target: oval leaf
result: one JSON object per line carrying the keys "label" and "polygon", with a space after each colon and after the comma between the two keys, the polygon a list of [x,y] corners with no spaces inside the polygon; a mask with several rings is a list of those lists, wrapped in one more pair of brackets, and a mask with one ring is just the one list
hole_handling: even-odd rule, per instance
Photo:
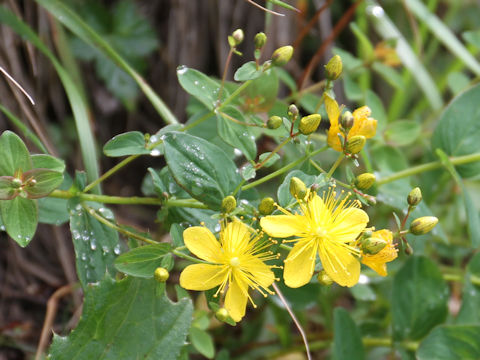
{"label": "oval leaf", "polygon": [[62,160],[49,155],[43,154],[33,154],[35,155],[31,155],[32,167],[35,168],[42,168],[51,170],[56,171],[62,173],[65,171],[65,162]]}
{"label": "oval leaf", "polygon": [[106,156],[113,157],[117,157],[133,155],[145,154],[149,154],[150,150],[146,149],[145,145],[146,145],[144,134],[140,132],[136,131],[132,131],[115,136],[104,145],[103,151]]}
{"label": "oval leaf", "polygon": [[25,185],[24,189],[27,194],[27,198],[34,199],[45,197],[62,184],[63,180],[63,174],[59,172],[47,169],[33,169],[28,171],[23,174]]}
{"label": "oval leaf", "polygon": [[2,219],[8,235],[22,247],[24,247],[28,245],[35,233],[38,221],[38,216],[37,203],[33,200],[31,200],[18,196],[15,199],[11,200],[0,201],[0,208]]}
{"label": "oval leaf", "polygon": [[135,248],[121,255],[115,260],[114,264],[117,269],[118,270],[126,274],[137,277],[152,278],[157,267],[161,266],[161,261],[164,256],[169,253],[171,246],[165,242],[160,244],[148,245]]}
{"label": "oval leaf", "polygon": [[345,360],[356,359],[360,360],[365,358],[361,336],[358,328],[346,309],[340,308],[335,308],[334,313],[334,339],[333,344],[334,358],[337,360]]}
{"label": "oval leaf", "polygon": [[252,80],[257,78],[261,76],[263,73],[261,68],[257,69],[257,64],[253,61],[251,61],[244,64],[239,68],[237,70],[234,75],[234,80],[239,81],[243,81]]}
{"label": "oval leaf", "polygon": [[14,176],[15,172],[20,169],[23,172],[30,170],[32,166],[28,150],[22,140],[14,133],[7,130],[0,137],[0,175]]}

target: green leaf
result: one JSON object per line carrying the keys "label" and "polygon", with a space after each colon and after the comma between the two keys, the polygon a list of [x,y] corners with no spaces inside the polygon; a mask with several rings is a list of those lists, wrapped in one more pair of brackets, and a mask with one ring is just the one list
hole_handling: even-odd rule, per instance
{"label": "green leaf", "polygon": [[419,256],[412,256],[405,264],[395,276],[393,282],[392,300],[393,326],[394,338],[397,340],[409,339],[416,340],[421,338],[425,335],[435,326],[443,322],[448,314],[447,302],[448,298],[448,288],[436,264],[428,258]]}
{"label": "green leaf", "polygon": [[164,141],[165,149],[165,158],[170,171],[178,184],[194,198],[217,210],[221,208],[221,203],[224,197],[231,194],[240,181],[236,167],[232,160],[227,157],[220,148],[202,139],[187,134],[175,132],[172,132],[165,135]]}
{"label": "green leaf", "polygon": [[49,155],[43,154],[33,154],[35,155],[31,155],[32,167],[35,168],[42,168],[51,170],[62,173],[65,171],[65,162],[62,160]]}
{"label": "green leaf", "polygon": [[[183,65],[177,68],[177,76],[180,84],[186,92],[193,96],[205,105],[209,110],[213,110],[215,108],[218,98],[218,94],[220,87],[218,83],[199,71],[187,67]],[[225,100],[229,94],[227,90],[223,88],[221,101]]]}
{"label": "green leaf", "polygon": [[446,325],[434,329],[421,343],[417,351],[416,356],[417,360],[453,360],[480,359],[480,351],[480,325],[473,325],[469,326],[461,325]]}
{"label": "green leaf", "polygon": [[215,350],[213,340],[209,333],[196,327],[191,327],[189,337],[194,348],[204,356],[209,359],[213,358],[215,354]]}
{"label": "green leaf", "polygon": [[244,180],[247,181],[256,177],[256,171],[254,167],[250,162],[243,167],[241,169],[241,175]]}
{"label": "green leaf", "polygon": [[386,140],[398,146],[405,146],[413,143],[420,136],[421,132],[421,126],[416,121],[406,120],[399,120],[387,125],[384,134]]}
{"label": "green leaf", "polygon": [[370,107],[372,112],[371,116],[378,121],[377,131],[382,131],[386,125],[388,120],[384,105],[381,99],[371,90],[367,90],[365,100],[365,104]]}
{"label": "green leaf", "polygon": [[255,138],[247,125],[240,124],[232,120],[232,118],[242,123],[246,123],[244,116],[239,110],[231,106],[228,106],[217,112],[217,126],[219,135],[225,142],[242,151],[242,152],[248,160],[253,160],[256,158],[257,150]]}
{"label": "green leaf", "polygon": [[[64,199],[49,197],[38,199],[39,218],[39,222],[42,223],[60,225],[69,221],[70,217],[68,206],[68,201]],[[63,190],[68,190],[72,185],[72,180],[67,172],[64,176],[64,180],[62,184],[59,188]],[[32,159],[35,165],[35,156],[32,156]]]}
{"label": "green leaf", "polygon": [[480,49],[480,30],[476,30],[472,31],[467,31],[462,34],[463,39],[467,42],[471,44]]}
{"label": "green leaf", "polygon": [[251,80],[255,79],[259,77],[263,74],[261,66],[257,71],[257,66],[255,62],[256,61],[251,61],[244,64],[239,68],[237,70],[234,75],[234,80],[237,81],[244,81]]}
{"label": "green leaf", "polygon": [[49,352],[49,359],[69,359],[86,360],[90,359],[107,360],[129,359],[162,360],[176,359],[185,342],[192,318],[192,302],[188,299],[183,299],[176,303],[172,303],[165,295],[159,297],[157,293],[156,282],[150,279],[141,279],[128,277],[117,283],[109,277],[97,284],[89,285],[86,290],[83,312],[77,327],[68,337],[55,336]]}
{"label": "green leaf", "polygon": [[147,245],[132,249],[126,253],[122,254],[116,258],[114,263],[117,270],[131,276],[147,278],[152,278],[157,267],[161,266],[161,261],[164,256],[169,253],[171,248],[170,244],[164,243],[159,244]]}
{"label": "green leaf", "polygon": [[377,73],[389,84],[394,88],[398,90],[404,90],[405,86],[402,76],[393,68],[382,63],[378,62],[374,62],[372,65],[372,69]]}
{"label": "green leaf", "polygon": [[24,247],[28,245],[35,233],[37,227],[38,215],[37,205],[36,201],[17,196],[14,200],[6,200],[0,201],[0,210],[3,223],[9,236],[22,247]]}
{"label": "green leaf", "polygon": [[360,360],[365,358],[365,356],[360,331],[346,309],[338,307],[334,309],[334,330],[333,351],[335,360],[349,360],[353,359]]}
{"label": "green leaf", "polygon": [[15,178],[12,176],[0,176],[0,200],[11,200],[16,197],[19,193],[19,191],[18,187],[14,183]]}
{"label": "green leaf", "polygon": [[131,155],[144,154],[149,154],[150,150],[146,149],[145,145],[146,145],[144,134],[138,131],[133,131],[121,134],[114,137],[105,144],[103,148],[103,151],[106,156],[113,157],[118,157]]}
{"label": "green leaf", "polygon": [[[113,265],[116,256],[120,254],[120,245],[117,231],[100,222],[91,215],[79,204],[76,205],[72,203],[70,210],[70,228],[76,256],[76,264],[77,272],[80,282],[85,290],[88,283],[97,282],[104,278],[107,271],[113,276],[115,272]],[[99,212],[111,222],[113,215],[105,208],[99,208]]]}
{"label": "green leaf", "polygon": [[473,277],[480,281],[480,253],[477,253],[470,261],[467,267],[467,272],[465,276],[465,284],[463,288],[462,303],[459,313],[456,319],[456,324],[480,324],[480,287],[477,280],[476,284],[472,284],[472,277]]}
{"label": "green leaf", "polygon": [[[265,163],[263,166],[264,167],[269,167],[273,165],[274,163],[280,159],[280,156],[277,154],[279,153],[274,153]],[[267,152],[262,154],[259,156],[259,163],[261,163],[268,157],[272,154],[271,152]]]}
{"label": "green leaf", "polygon": [[63,173],[47,169],[38,168],[27,171],[23,175],[26,185],[24,188],[28,198],[35,199],[45,197],[62,184],[63,180]]}
{"label": "green leaf", "polygon": [[447,76],[447,80],[448,86],[453,95],[457,95],[462,91],[468,88],[470,84],[470,78],[462,72],[457,71],[459,72],[450,72]]}
{"label": "green leaf", "polygon": [[275,68],[271,68],[263,73],[260,77],[252,81],[248,87],[241,93],[244,94],[244,101],[248,111],[255,113],[262,112],[268,112],[274,105],[277,98],[279,87],[279,80]]}
{"label": "green leaf", "polygon": [[[454,99],[443,112],[433,135],[432,144],[432,149],[440,148],[450,156],[458,156],[471,154],[476,152],[480,152],[480,122],[480,108],[477,103],[480,96],[480,84],[479,84],[462,93]],[[480,174],[480,161],[457,166],[456,168],[462,177],[471,177]]]}
{"label": "green leaf", "polygon": [[30,170],[32,166],[28,150],[22,140],[14,133],[7,130],[0,136],[0,175],[14,176],[16,171],[19,170],[23,172]]}

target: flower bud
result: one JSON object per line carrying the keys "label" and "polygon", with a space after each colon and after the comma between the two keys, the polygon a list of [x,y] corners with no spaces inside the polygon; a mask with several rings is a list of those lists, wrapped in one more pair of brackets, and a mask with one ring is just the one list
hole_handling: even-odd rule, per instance
{"label": "flower bud", "polygon": [[363,239],[362,243],[361,244],[361,249],[364,254],[374,255],[378,253],[386,247],[387,243],[386,241],[380,238],[370,237]]}
{"label": "flower bud", "polygon": [[321,285],[328,286],[330,286],[333,282],[332,278],[324,271],[326,270],[321,270],[318,275],[317,278],[317,279]]}
{"label": "flower bud", "polygon": [[289,190],[293,197],[300,199],[304,199],[307,193],[307,188],[305,184],[302,180],[297,177],[292,177],[290,180],[290,185]]}
{"label": "flower bud", "polygon": [[288,111],[287,113],[290,118],[294,118],[294,119],[298,116],[299,112],[299,111],[296,105],[295,104],[291,104],[288,109]]}
{"label": "flower bud", "polygon": [[329,80],[336,80],[341,75],[343,66],[342,63],[341,57],[338,55],[334,55],[329,61],[325,67],[326,71],[326,75]]}
{"label": "flower bud", "polygon": [[351,112],[350,111],[346,111],[346,112],[342,114],[340,122],[341,126],[345,129],[349,129],[353,127],[354,123],[354,118]]}
{"label": "flower bud", "polygon": [[169,277],[169,273],[168,270],[162,267],[159,267],[155,269],[154,273],[154,277],[157,282],[163,283],[167,281]]}
{"label": "flower bud", "polygon": [[284,46],[275,50],[271,57],[272,64],[275,66],[279,66],[280,67],[285,65],[289,62],[292,57],[293,53],[293,47],[291,46]]}
{"label": "flower bud", "polygon": [[356,154],[360,152],[363,148],[366,142],[366,140],[365,136],[360,135],[356,135],[349,139],[348,140],[346,147],[346,152],[350,154]]}
{"label": "flower bud", "polygon": [[410,228],[410,232],[415,235],[421,235],[426,234],[432,230],[438,222],[438,218],[437,218],[433,216],[426,216],[415,219],[411,223]]}
{"label": "flower bud", "polygon": [[313,114],[308,116],[302,117],[301,121],[300,119],[299,130],[303,135],[308,135],[316,131],[321,121],[321,115],[319,114]]}
{"label": "flower bud", "polygon": [[15,177],[11,180],[11,184],[12,188],[17,188],[17,189],[21,187],[22,187],[23,183],[24,182],[20,179]]}
{"label": "flower bud", "polygon": [[407,201],[410,206],[415,206],[419,204],[422,200],[422,195],[421,191],[419,187],[416,187],[410,192],[407,198]]}
{"label": "flower bud", "polygon": [[224,213],[229,213],[233,211],[236,207],[237,206],[235,197],[230,195],[226,197],[222,200],[221,208]]}
{"label": "flower bud", "polygon": [[376,180],[376,178],[374,174],[370,173],[364,173],[359,175],[355,178],[354,183],[355,187],[361,190],[366,190],[373,186]]}
{"label": "flower bud", "polygon": [[235,46],[240,44],[243,42],[244,38],[244,33],[242,29],[236,29],[232,34],[232,38],[233,38],[235,42]]}
{"label": "flower bud", "polygon": [[265,215],[269,215],[274,211],[275,207],[275,203],[273,199],[274,198],[268,197],[262,199],[258,207],[260,214]]}
{"label": "flower bud", "polygon": [[220,308],[215,312],[215,316],[218,320],[223,322],[227,320],[229,316],[228,310],[224,308]]}
{"label": "flower bud", "polygon": [[255,34],[254,41],[255,49],[262,49],[265,44],[267,40],[267,36],[262,32]]}
{"label": "flower bud", "polygon": [[270,129],[276,129],[280,127],[283,122],[282,118],[278,116],[272,116],[268,119],[267,123],[267,127]]}

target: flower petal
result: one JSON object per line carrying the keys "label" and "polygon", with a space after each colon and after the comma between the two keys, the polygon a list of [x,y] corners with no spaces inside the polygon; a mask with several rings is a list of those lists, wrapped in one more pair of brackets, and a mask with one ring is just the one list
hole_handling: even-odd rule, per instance
{"label": "flower petal", "polygon": [[215,263],[219,263],[221,258],[220,256],[222,252],[220,244],[211,232],[206,227],[194,226],[186,229],[183,234],[185,244],[190,251],[201,259]]}
{"label": "flower petal", "polygon": [[324,269],[331,278],[340,285],[351,287],[355,285],[358,281],[360,273],[360,264],[359,259],[352,255],[351,251],[342,244],[329,240],[321,242],[318,247],[319,255]]}
{"label": "flower petal", "polygon": [[296,214],[297,215],[275,215],[263,217],[260,221],[260,224],[263,230],[269,235],[275,237],[279,237],[284,238],[305,233],[308,224],[307,220],[304,216]]}
{"label": "flower petal", "polygon": [[349,137],[360,135],[367,137],[365,138],[370,138],[374,136],[376,132],[377,124],[377,120],[370,118],[371,111],[368,106],[364,106],[355,110],[353,113],[354,120],[354,124],[352,128],[349,133]]}
{"label": "flower petal", "polygon": [[311,218],[311,222],[316,224],[317,226],[325,224],[325,220],[330,217],[330,212],[325,203],[323,199],[315,193],[309,200],[307,204],[308,213]]}
{"label": "flower petal", "polygon": [[341,152],[343,151],[341,142],[338,133],[343,139],[344,137],[338,126],[331,126],[328,131],[327,134],[327,142],[330,147],[337,151]]}
{"label": "flower petal", "polygon": [[387,274],[387,270],[386,263],[394,260],[398,255],[397,250],[393,244],[393,236],[390,230],[383,229],[373,233],[372,236],[381,238],[387,242],[386,247],[376,254],[372,255],[364,254],[362,257],[362,263],[368,266],[380,275],[385,277]]}
{"label": "flower petal", "polygon": [[302,286],[308,283],[313,275],[316,257],[316,242],[310,239],[306,239],[300,241],[294,246],[285,260],[284,269],[284,280],[286,285],[290,287],[295,288]]}
{"label": "flower petal", "polygon": [[263,261],[254,256],[249,256],[248,259],[240,261],[242,262],[241,270],[242,270],[250,275],[254,279],[250,279],[259,284],[262,288],[267,288],[275,281],[275,274],[271,271],[270,267],[266,265]]}
{"label": "flower petal", "polygon": [[211,289],[219,285],[224,282],[227,275],[228,268],[220,265],[198,264],[194,264],[186,267],[182,272],[180,276],[180,286],[186,289],[201,291]]}
{"label": "flower petal", "polygon": [[248,295],[248,286],[238,279],[237,280],[234,276],[234,280],[230,282],[227,292],[225,300],[225,306],[230,316],[234,321],[238,322],[244,317],[247,303]]}
{"label": "flower petal", "polygon": [[337,102],[330,96],[329,95],[325,93],[325,96],[324,101],[327,114],[330,121],[330,126],[333,127],[338,127],[338,119],[340,115],[340,109]]}
{"label": "flower petal", "polygon": [[332,225],[329,233],[330,239],[336,241],[344,243],[354,241],[360,232],[364,230],[369,220],[369,218],[366,212],[360,209],[356,208],[348,208],[343,210],[336,216]]}
{"label": "flower petal", "polygon": [[236,254],[243,253],[247,247],[249,243],[251,232],[249,228],[243,223],[239,221],[236,221],[229,223],[221,234],[221,238],[222,246],[226,254]]}

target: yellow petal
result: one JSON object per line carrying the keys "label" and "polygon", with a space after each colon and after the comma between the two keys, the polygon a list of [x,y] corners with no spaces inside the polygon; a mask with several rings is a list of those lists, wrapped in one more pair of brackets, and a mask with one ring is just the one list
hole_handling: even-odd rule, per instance
{"label": "yellow petal", "polygon": [[284,238],[305,233],[308,224],[307,220],[304,216],[296,214],[297,215],[275,215],[263,217],[260,221],[260,224],[263,230],[270,236]]}
{"label": "yellow petal", "polygon": [[254,278],[255,282],[259,284],[262,288],[267,288],[274,282],[275,278],[274,273],[270,269],[265,263],[254,256],[250,256],[246,259],[241,261],[241,265],[242,263],[241,269],[247,271],[250,275],[250,276]]}
{"label": "yellow petal", "polygon": [[325,94],[325,96],[324,101],[327,114],[330,121],[330,126],[333,127],[338,127],[338,119],[340,114],[340,110],[337,102],[331,97],[327,94]]}
{"label": "yellow petal", "polygon": [[352,115],[353,115],[355,121],[359,120],[361,121],[365,119],[371,115],[371,109],[367,106],[362,106],[354,111]]}
{"label": "yellow petal", "polygon": [[341,142],[338,133],[343,139],[344,137],[338,126],[333,127],[331,126],[328,131],[327,134],[327,142],[330,147],[337,151],[341,152],[343,151]]}
{"label": "yellow petal", "polygon": [[384,262],[378,262],[373,259],[369,259],[368,257],[371,257],[366,255],[362,259],[362,263],[367,266],[369,267],[381,276],[387,276],[387,270],[386,263]]}
{"label": "yellow petal", "polygon": [[354,256],[353,256],[349,249],[345,247],[341,244],[330,240],[324,240],[318,245],[319,254],[323,267],[327,274],[336,282],[340,285],[350,287],[354,286],[358,281],[360,273],[360,261]]}
{"label": "yellow petal", "polygon": [[322,198],[315,193],[314,193],[313,197],[309,200],[307,205],[308,209],[308,212],[311,217],[311,221],[317,225],[321,225],[325,224],[325,220],[330,217],[330,212],[326,206]]}
{"label": "yellow petal", "polygon": [[191,252],[200,258],[204,260],[216,263],[220,262],[221,247],[220,244],[211,232],[206,227],[194,226],[186,229],[183,234],[185,244],[189,250]]}
{"label": "yellow petal", "polygon": [[375,232],[371,235],[373,236],[381,238],[387,242],[387,246],[378,253],[373,255],[364,254],[362,258],[362,263],[368,266],[380,275],[383,276],[387,276],[387,268],[386,263],[394,260],[398,255],[397,250],[393,244],[393,236],[390,230],[383,229]]}
{"label": "yellow petal", "polygon": [[367,137],[365,138],[370,138],[374,136],[376,132],[377,124],[377,120],[370,118],[371,110],[367,106],[363,106],[353,112],[354,124],[352,128],[349,133],[349,138],[357,135],[361,135]]}
{"label": "yellow petal", "polygon": [[285,261],[284,268],[284,280],[286,285],[290,287],[295,288],[302,286],[308,283],[313,275],[316,257],[316,241],[307,239],[299,242],[293,247]]}
{"label": "yellow petal", "polygon": [[333,240],[344,243],[354,241],[360,232],[364,230],[369,220],[369,218],[366,212],[360,209],[356,208],[348,208],[341,211],[335,218],[331,226],[331,230],[329,232],[330,239]]}
{"label": "yellow petal", "polygon": [[225,307],[231,317],[234,321],[238,322],[244,317],[245,313],[248,295],[248,288],[245,284],[234,277],[234,279],[229,285],[226,296],[225,301]]}
{"label": "yellow petal", "polygon": [[234,254],[243,253],[247,247],[249,243],[251,232],[249,228],[243,223],[239,221],[235,221],[228,224],[223,232],[222,231],[221,239],[224,251],[228,254]]}
{"label": "yellow petal", "polygon": [[220,265],[198,264],[194,264],[186,267],[182,272],[180,276],[180,286],[186,289],[201,291],[211,289],[221,284],[226,279],[228,268]]}

